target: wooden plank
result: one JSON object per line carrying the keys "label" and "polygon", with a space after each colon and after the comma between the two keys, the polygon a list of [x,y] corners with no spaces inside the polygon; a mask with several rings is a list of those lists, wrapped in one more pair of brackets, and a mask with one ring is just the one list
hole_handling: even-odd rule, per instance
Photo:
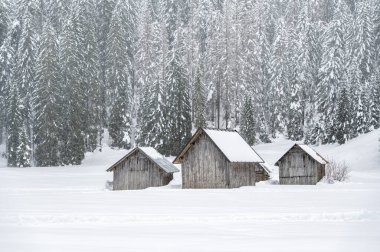
{"label": "wooden plank", "polygon": [[279,163],[279,170],[280,184],[309,184],[314,185],[325,175],[321,175],[325,173],[319,167],[319,163],[317,162],[300,148],[297,145],[287,152],[287,153],[281,160]]}
{"label": "wooden plank", "polygon": [[114,171],[114,175],[113,190],[129,190],[144,189],[150,187],[167,185],[173,178],[173,174],[168,174],[162,170],[159,166],[146,157],[144,153],[140,151],[138,151],[131,155],[125,160],[117,166],[117,167]]}

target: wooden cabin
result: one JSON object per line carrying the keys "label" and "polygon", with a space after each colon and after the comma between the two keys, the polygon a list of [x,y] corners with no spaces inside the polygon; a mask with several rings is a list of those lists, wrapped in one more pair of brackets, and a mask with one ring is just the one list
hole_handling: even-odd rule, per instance
{"label": "wooden cabin", "polygon": [[254,186],[257,179],[256,171],[264,171],[259,164],[264,162],[260,156],[250,147],[236,131],[209,129],[199,128],[173,162],[176,164],[182,164],[182,188],[235,188],[243,186]]}
{"label": "wooden cabin", "polygon": [[319,154],[314,150],[308,146],[303,144],[295,144],[274,164],[279,166],[279,183],[286,185],[315,185],[319,181],[325,176],[325,167],[328,162]]}
{"label": "wooden cabin", "polygon": [[109,172],[113,171],[113,190],[129,190],[144,189],[150,187],[157,187],[167,185],[173,178],[173,173],[180,171],[175,166],[152,147],[136,147],[107,170]]}

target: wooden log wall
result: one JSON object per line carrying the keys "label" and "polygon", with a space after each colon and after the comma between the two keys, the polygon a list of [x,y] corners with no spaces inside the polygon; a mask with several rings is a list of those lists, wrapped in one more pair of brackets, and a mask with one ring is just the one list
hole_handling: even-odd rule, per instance
{"label": "wooden log wall", "polygon": [[139,151],[136,151],[135,153],[128,157],[125,161],[120,163],[114,170],[113,189],[116,190],[129,190],[144,189],[150,187],[154,187],[167,185],[173,178],[173,173],[167,173],[160,168],[159,166],[149,159],[146,155]]}

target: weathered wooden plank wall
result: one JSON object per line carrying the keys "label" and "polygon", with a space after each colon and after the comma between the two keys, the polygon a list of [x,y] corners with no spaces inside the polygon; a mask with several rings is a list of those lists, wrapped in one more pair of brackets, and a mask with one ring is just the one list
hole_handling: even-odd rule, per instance
{"label": "weathered wooden plank wall", "polygon": [[298,147],[294,147],[285,155],[279,163],[279,174],[280,184],[286,184],[315,185],[319,180],[323,178],[324,174],[324,165],[322,165],[317,162],[306,153],[302,149]]}
{"label": "weathered wooden plank wall", "polygon": [[202,133],[202,134],[184,156],[182,164],[182,188],[234,188],[244,186],[250,186],[255,185],[256,176],[255,169],[256,163],[230,163],[223,154],[206,134]]}
{"label": "weathered wooden plank wall", "polygon": [[325,175],[325,165],[324,165],[317,163],[317,181],[320,181]]}
{"label": "weathered wooden plank wall", "polygon": [[144,189],[149,187],[153,187],[167,185],[173,178],[173,174],[164,172],[161,168],[148,158],[140,151],[135,151],[137,152],[128,157],[125,161],[120,163],[114,170],[113,190],[129,190]]}
{"label": "weathered wooden plank wall", "polygon": [[182,164],[182,188],[224,188],[228,187],[229,182],[228,165],[228,161],[211,140],[203,133],[184,156]]}
{"label": "weathered wooden plank wall", "polygon": [[254,186],[256,181],[255,163],[230,163],[229,167],[230,173],[230,188],[237,188],[243,186]]}

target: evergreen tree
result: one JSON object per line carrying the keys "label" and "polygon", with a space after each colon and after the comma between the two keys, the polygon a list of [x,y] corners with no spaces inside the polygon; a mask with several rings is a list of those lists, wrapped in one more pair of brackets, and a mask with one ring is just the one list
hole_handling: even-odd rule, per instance
{"label": "evergreen tree", "polygon": [[372,12],[373,11],[373,7],[370,0],[366,2],[362,2],[357,5],[358,10],[358,14],[357,18],[355,22],[354,37],[353,60],[356,64],[360,73],[360,78],[361,84],[369,80],[371,76],[371,73],[373,68],[374,52],[373,48],[374,44],[374,20]]}
{"label": "evergreen tree", "polygon": [[209,89],[212,93],[211,102],[211,110],[212,114],[210,115],[212,123],[216,129],[222,127],[221,123],[222,117],[221,115],[222,113],[221,109],[222,105],[221,91],[222,87],[221,80],[222,63],[221,58],[221,51],[223,46],[219,45],[224,41],[220,38],[222,29],[221,24],[221,10],[216,10],[218,11],[213,12],[210,18],[210,26],[214,27],[215,32],[211,32],[208,38],[209,42],[206,45],[206,57],[203,59],[207,60],[205,67],[205,77],[206,83],[210,83]]}
{"label": "evergreen tree", "polygon": [[132,62],[131,55],[133,55],[131,41],[134,36],[131,35],[133,31],[131,27],[133,20],[128,16],[130,6],[128,5],[130,2],[119,1],[116,5],[114,10],[110,24],[110,28],[107,40],[107,72],[106,74],[109,85],[109,91],[108,96],[113,98],[111,104],[111,113],[109,121],[109,131],[113,142],[113,146],[120,147],[127,147],[130,143],[131,101],[132,91],[131,82]]}
{"label": "evergreen tree", "polygon": [[[97,31],[97,40],[99,48],[99,53],[100,75],[101,87],[103,88],[102,92],[105,100],[106,95],[105,93],[107,85],[107,78],[106,74],[107,68],[107,43],[108,35],[110,28],[110,24],[112,17],[113,11],[115,7],[115,0],[96,0],[97,14],[97,24],[98,22]],[[106,118],[103,119],[106,120]]]}
{"label": "evergreen tree", "polygon": [[378,69],[373,75],[371,79],[371,84],[370,84],[372,92],[371,105],[370,107],[371,111],[371,122],[372,126],[376,129],[380,128],[380,72]]}
{"label": "evergreen tree", "polygon": [[[22,111],[21,111],[23,130],[19,133],[22,134],[21,138],[27,138],[23,143],[27,152],[31,151],[32,135],[32,127],[33,123],[32,110],[32,92],[35,88],[35,78],[36,44],[36,33],[33,21],[37,9],[33,1],[29,1],[21,0],[18,4],[20,7],[18,14],[21,24],[21,30],[20,37],[16,59],[17,59],[15,66],[15,84],[18,85],[19,94],[19,98],[22,103]],[[30,157],[31,153],[27,153],[26,156]],[[28,162],[26,163],[30,164],[30,160],[25,162]]]}
{"label": "evergreen tree", "polygon": [[283,107],[287,105],[286,102],[286,91],[289,86],[289,76],[287,46],[288,48],[288,41],[286,28],[283,20],[279,20],[276,30],[277,35],[274,42],[272,46],[271,55],[269,65],[269,73],[270,77],[269,88],[270,99],[268,99],[268,107],[270,114],[269,124],[272,137],[275,137],[276,132],[283,132],[283,124],[285,116],[283,112]]}
{"label": "evergreen tree", "polygon": [[130,117],[128,104],[126,102],[126,98],[128,95],[128,91],[124,88],[122,89],[118,88],[118,94],[114,103],[111,109],[109,123],[109,133],[112,140],[112,146],[120,148],[130,148],[130,139],[129,135],[130,125]]}
{"label": "evergreen tree", "polygon": [[62,112],[63,102],[62,82],[60,73],[61,73],[59,62],[58,53],[57,35],[52,25],[46,24],[43,29],[41,36],[39,47],[40,48],[36,63],[36,87],[33,101],[34,105],[35,117],[34,126],[35,158],[37,166],[56,166],[60,164],[59,153],[60,135],[62,131],[62,120],[63,116]]}
{"label": "evergreen tree", "polygon": [[64,84],[64,89],[63,91],[67,102],[62,109],[65,111],[64,124],[64,130],[61,132],[63,144],[61,145],[62,149],[60,151],[61,157],[61,162],[64,164],[80,164],[82,159],[84,158],[84,126],[86,122],[85,119],[87,114],[85,101],[87,89],[83,80],[84,71],[83,70],[83,65],[85,65],[83,51],[79,35],[81,32],[79,25],[79,8],[75,3],[73,7],[72,15],[66,24],[63,28],[62,49],[61,64],[62,62],[63,73],[62,80]]}
{"label": "evergreen tree", "polygon": [[139,121],[140,127],[140,133],[138,141],[138,145],[150,146],[154,147],[161,151],[166,137],[165,128],[166,121],[165,120],[167,109],[165,91],[167,92],[165,75],[166,71],[167,52],[168,42],[167,31],[162,20],[163,12],[161,8],[156,9],[152,2],[148,1],[144,6],[143,14],[141,17],[140,39],[139,44],[143,45],[138,50],[136,60],[139,67],[137,73],[138,79],[141,86]]}
{"label": "evergreen tree", "polygon": [[5,40],[7,32],[8,24],[8,7],[6,4],[6,2],[2,1],[0,4],[0,48],[2,45],[4,40]]}
{"label": "evergreen tree", "polygon": [[177,26],[177,22],[179,21],[177,17],[179,16],[178,12],[179,6],[178,1],[172,0],[166,0],[161,2],[162,5],[163,3],[164,13],[163,20],[165,24],[165,26],[167,30],[169,46],[169,49],[172,49],[174,45],[175,36],[175,32],[178,27]]}
{"label": "evergreen tree", "polygon": [[358,89],[354,77],[353,79],[352,75],[350,81],[352,82],[350,86],[349,87],[348,94],[350,101],[350,132],[349,139],[354,138],[358,136],[357,127],[357,119],[356,121],[357,116],[359,100],[360,97],[359,94],[360,93]]}
{"label": "evergreen tree", "polygon": [[254,115],[254,111],[252,103],[252,99],[248,96],[246,96],[244,102],[243,108],[241,116],[240,132],[242,136],[246,141],[248,144],[252,146],[256,141],[255,120]]}
{"label": "evergreen tree", "polygon": [[268,11],[269,11],[268,6],[266,2],[261,2],[258,6],[254,13],[256,14],[256,33],[254,38],[255,50],[255,62],[254,64],[257,70],[255,72],[255,78],[253,84],[255,86],[253,96],[256,98],[252,101],[256,104],[255,106],[255,110],[260,112],[260,120],[258,124],[259,128],[258,132],[260,140],[263,142],[270,142],[269,135],[270,130],[268,124],[270,113],[266,113],[268,110],[268,101],[270,98],[265,95],[266,90],[270,89],[269,80],[269,69],[268,65],[269,59],[269,41],[264,21],[266,17],[266,15],[270,15]]}
{"label": "evergreen tree", "polygon": [[318,111],[321,115],[322,125],[319,125],[322,130],[321,135],[313,136],[316,138],[320,138],[322,143],[335,142],[334,136],[333,119],[336,112],[336,107],[337,95],[339,88],[339,84],[343,76],[344,64],[343,64],[345,48],[344,40],[345,30],[344,16],[347,12],[347,8],[345,4],[342,0],[338,0],[333,19],[328,25],[324,40],[325,53],[323,54],[321,66],[319,71],[320,79],[321,80],[318,87],[318,94],[319,96],[317,101]]}
{"label": "evergreen tree", "polygon": [[324,37],[325,27],[319,23],[311,23],[307,33],[309,49],[309,61],[311,74],[311,78],[310,82],[306,84],[303,88],[305,102],[304,105],[305,106],[304,111],[304,127],[305,143],[309,143],[314,142],[313,144],[320,143],[322,136],[323,138],[322,128],[320,120],[320,113],[317,112],[318,106],[318,100],[320,100],[320,94],[316,91],[319,90],[320,78],[319,71],[322,59],[323,53],[323,41]]}
{"label": "evergreen tree", "polygon": [[374,20],[373,18],[374,26],[374,44],[375,46],[373,48],[375,52],[375,56],[374,54],[375,60],[375,68],[378,67],[376,68],[380,67],[380,4],[376,4],[378,0],[374,0]]}
{"label": "evergreen tree", "polygon": [[257,124],[259,125],[258,130],[259,138],[262,143],[271,143],[271,141],[268,134],[267,135],[268,129],[267,129],[268,127],[266,123],[264,113],[260,113],[259,120]]}
{"label": "evergreen tree", "polygon": [[290,103],[289,108],[288,121],[287,130],[288,138],[295,141],[300,141],[303,137],[303,116],[302,112],[303,110],[301,102],[300,91],[301,93],[300,88],[297,84],[293,84],[293,85],[290,96]]}
{"label": "evergreen tree", "polygon": [[9,107],[9,111],[7,114],[11,116],[8,119],[8,123],[7,132],[8,136],[7,143],[7,150],[8,156],[7,160],[8,162],[8,166],[18,167],[18,148],[20,144],[19,135],[19,130],[22,126],[22,121],[20,107],[19,102],[19,98],[18,89],[15,85],[11,90],[10,95],[11,97]]}
{"label": "evergreen tree", "polygon": [[206,112],[205,108],[206,104],[206,93],[204,85],[201,81],[199,70],[198,71],[198,72],[194,86],[193,97],[193,102],[194,120],[194,124],[195,128],[204,127],[206,127]]}
{"label": "evergreen tree", "polygon": [[113,12],[115,5],[115,0],[97,0],[96,3],[97,15],[95,24],[97,24],[96,28],[97,34],[97,42],[99,53],[99,77],[100,85],[99,91],[100,99],[97,103],[98,106],[101,106],[101,121],[99,137],[99,144],[101,149],[101,144],[103,128],[107,126],[108,123],[107,110],[109,102],[108,101],[108,96],[107,69],[107,62],[108,64],[107,55],[108,54],[107,43],[108,35]]}
{"label": "evergreen tree", "polygon": [[370,119],[370,111],[369,100],[369,96],[366,90],[362,90],[359,95],[356,114],[357,115],[355,119],[356,119],[357,131],[358,134],[368,133],[370,131],[369,129],[371,120]]}
{"label": "evergreen tree", "polygon": [[106,120],[105,87],[101,80],[100,53],[96,35],[97,36],[96,17],[93,11],[96,7],[96,6],[93,0],[87,1],[80,1],[78,8],[78,21],[79,39],[82,57],[80,67],[82,73],[81,76],[81,80],[84,90],[84,111],[85,109],[83,132],[85,136],[85,149],[88,151],[94,151],[98,144],[101,148],[101,143],[104,125]]}
{"label": "evergreen tree", "polygon": [[321,144],[321,138],[318,136],[322,136],[324,133],[322,124],[323,125],[324,123],[322,119],[318,117],[314,120],[311,131],[307,135],[305,138],[305,143],[315,145]]}
{"label": "evergreen tree", "polygon": [[158,150],[162,150],[164,141],[166,137],[165,130],[165,124],[167,123],[165,120],[164,114],[166,110],[165,104],[163,104],[163,94],[162,83],[155,81],[152,86],[148,85],[144,86],[144,91],[142,96],[141,109],[141,131],[139,139],[139,144],[145,146],[151,146],[158,149]]}
{"label": "evergreen tree", "polygon": [[338,104],[337,116],[336,121],[336,129],[337,129],[336,133],[336,137],[337,141],[339,144],[343,144],[348,140],[350,131],[350,113],[349,100],[346,89],[347,88],[343,87],[340,92]]}
{"label": "evergreen tree", "polygon": [[[1,133],[4,127],[6,135],[4,139],[8,138],[7,134],[7,130],[9,127],[9,119],[14,116],[9,108],[11,103],[12,95],[12,90],[17,90],[17,97],[18,97],[19,91],[18,87],[13,87],[18,84],[16,82],[16,75],[15,71],[17,60],[17,54],[19,43],[21,31],[21,26],[19,20],[15,20],[9,28],[6,38],[3,42],[1,49],[0,68],[1,66],[0,79],[0,104],[2,107],[0,111],[0,125],[2,129]],[[18,136],[12,136],[17,139],[18,139]],[[7,146],[9,141],[6,141]]]}
{"label": "evergreen tree", "polygon": [[291,56],[287,57],[293,61],[289,65],[295,67],[289,67],[293,69],[289,88],[290,100],[290,105],[288,123],[288,137],[293,140],[300,141],[304,136],[304,129],[306,129],[306,120],[310,120],[314,115],[314,111],[311,110],[315,88],[313,74],[313,66],[316,62],[315,61],[314,47],[314,41],[311,24],[311,19],[309,15],[309,6],[307,2],[303,6],[296,24],[296,32],[298,36],[292,36],[293,43],[291,43]]}
{"label": "evergreen tree", "polygon": [[8,110],[8,124],[7,131],[8,135],[7,144],[8,162],[8,166],[13,167],[26,167],[30,166],[30,148],[29,141],[26,135],[25,129],[23,123],[23,117],[22,113],[23,109],[22,100],[19,93],[17,84],[15,84],[11,87],[10,98],[10,102]]}
{"label": "evergreen tree", "polygon": [[[167,118],[165,128],[164,130],[165,138],[162,149],[163,154],[170,155],[177,155],[179,150],[184,146],[191,136],[192,123],[191,122],[191,111],[190,88],[188,74],[185,70],[184,65],[184,61],[182,57],[184,50],[183,37],[184,33],[180,26],[180,16],[175,9],[175,23],[173,33],[173,41],[170,40],[170,33],[168,37],[169,44],[167,54],[167,64],[164,71],[165,75],[164,82],[165,80],[167,90],[168,98],[167,102],[168,104],[165,118]],[[164,22],[170,22],[171,16],[164,18],[170,18]]]}
{"label": "evergreen tree", "polygon": [[191,110],[189,92],[187,79],[180,64],[177,52],[173,52],[173,60],[170,64],[168,71],[169,92],[168,122],[167,132],[166,146],[163,153],[167,155],[177,155],[179,150],[184,146],[191,136]]}
{"label": "evergreen tree", "polygon": [[3,132],[5,124],[5,111],[6,106],[5,102],[6,96],[6,82],[7,74],[5,70],[6,64],[6,58],[7,53],[6,48],[3,44],[6,39],[8,31],[8,8],[3,0],[0,4],[0,145],[3,141]]}

